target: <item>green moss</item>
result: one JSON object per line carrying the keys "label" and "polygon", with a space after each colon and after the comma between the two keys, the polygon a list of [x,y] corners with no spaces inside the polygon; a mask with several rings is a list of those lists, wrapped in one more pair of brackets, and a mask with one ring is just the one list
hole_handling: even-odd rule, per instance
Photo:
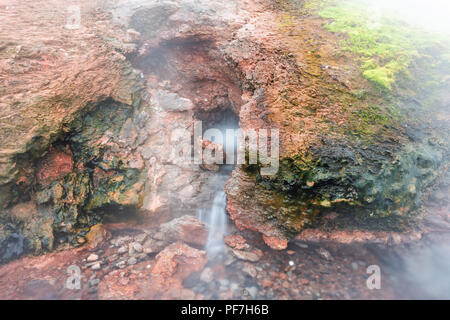
{"label": "green moss", "polygon": [[[321,7],[318,11],[319,16],[330,20],[324,27],[332,32],[346,34],[341,43],[342,47],[346,50],[357,54],[361,59],[360,64],[364,77],[380,88],[390,91],[401,75],[408,75],[408,68],[414,60],[423,56],[425,52],[420,52],[420,48],[425,48],[432,42],[438,39],[438,36],[432,36],[411,26],[390,17],[381,17],[377,21],[373,21],[371,14],[362,4],[352,1],[323,1]],[[438,56],[438,60],[445,60],[448,51]]]}

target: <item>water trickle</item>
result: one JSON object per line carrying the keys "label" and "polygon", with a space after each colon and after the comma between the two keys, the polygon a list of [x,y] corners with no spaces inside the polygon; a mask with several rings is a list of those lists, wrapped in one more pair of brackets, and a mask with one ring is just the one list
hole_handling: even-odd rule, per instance
{"label": "water trickle", "polygon": [[223,252],[224,246],[223,238],[227,231],[228,218],[226,214],[226,195],[224,191],[220,191],[216,193],[212,206],[209,210],[199,210],[199,219],[205,223],[209,228],[209,233],[206,246],[206,251],[209,257],[214,257]]}
{"label": "water trickle", "polygon": [[[205,250],[210,258],[217,257],[224,252],[224,236],[226,235],[228,227],[228,217],[226,211],[227,198],[224,189],[225,184],[234,168],[234,164],[227,164],[222,166],[220,170],[213,179],[211,184],[212,192],[212,203],[209,207],[198,209],[198,219],[204,222],[209,227],[209,233]],[[238,120],[234,114],[227,112],[219,122],[213,125],[214,128],[219,130],[223,135],[223,140],[215,141],[217,143],[223,144],[224,150],[236,153],[237,137],[235,133],[231,134],[226,131],[230,129],[237,130],[239,127]]]}

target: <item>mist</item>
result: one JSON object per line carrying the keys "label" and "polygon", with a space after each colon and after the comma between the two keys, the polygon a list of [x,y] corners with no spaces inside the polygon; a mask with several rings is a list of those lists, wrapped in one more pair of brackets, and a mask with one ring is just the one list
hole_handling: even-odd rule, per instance
{"label": "mist", "polygon": [[450,2],[446,0],[362,0],[356,0],[363,3],[373,15],[374,20],[384,17],[393,17],[430,32],[436,32],[450,35]]}

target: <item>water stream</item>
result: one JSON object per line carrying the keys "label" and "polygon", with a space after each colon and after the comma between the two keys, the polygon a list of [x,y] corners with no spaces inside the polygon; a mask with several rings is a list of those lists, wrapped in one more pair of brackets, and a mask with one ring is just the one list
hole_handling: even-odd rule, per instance
{"label": "water stream", "polygon": [[[224,244],[223,239],[227,232],[228,226],[228,217],[226,211],[226,205],[227,201],[224,189],[225,184],[234,168],[236,164],[226,164],[221,166],[220,170],[214,178],[211,185],[213,189],[212,204],[208,207],[199,209],[197,215],[198,219],[206,224],[209,228],[209,233],[205,250],[210,258],[216,257],[224,251]],[[239,127],[238,120],[236,116],[230,112],[225,112],[222,120],[215,124],[209,128],[205,128],[205,132],[210,129],[218,130],[222,133],[222,137],[214,137],[212,141],[223,145],[223,149],[227,152],[234,152],[236,156],[237,136],[236,131]]]}

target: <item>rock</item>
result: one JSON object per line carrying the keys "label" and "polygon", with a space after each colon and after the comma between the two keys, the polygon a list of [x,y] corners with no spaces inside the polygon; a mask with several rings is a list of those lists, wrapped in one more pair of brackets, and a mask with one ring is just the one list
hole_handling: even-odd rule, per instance
{"label": "rock", "polygon": [[244,251],[232,249],[233,254],[238,258],[238,259],[252,262],[256,262],[259,261],[263,254],[262,255],[262,251],[257,249],[253,251]]}
{"label": "rock", "polygon": [[131,241],[132,241],[132,237],[128,236],[125,236],[118,238],[113,241],[117,246],[122,246],[126,244]]}
{"label": "rock", "polygon": [[137,259],[134,257],[132,257],[128,259],[127,264],[130,265],[135,265],[137,263]]}
{"label": "rock", "polygon": [[93,262],[98,260],[99,259],[98,255],[94,254],[92,254],[88,256],[87,261],[88,262]]}
{"label": "rock", "polygon": [[164,249],[168,244],[167,242],[153,239],[154,238],[148,238],[143,245],[143,252],[147,254],[150,254],[157,253]]}
{"label": "rock", "polygon": [[245,292],[244,294],[250,298],[256,299],[255,298],[257,297],[258,289],[259,288],[253,287],[247,287],[245,288]]}
{"label": "rock", "polygon": [[203,269],[207,261],[205,252],[192,248],[181,242],[176,242],[166,248],[157,255],[151,273],[154,276],[158,276],[164,278],[172,278],[180,280],[184,279],[194,272],[197,272]]}
{"label": "rock", "polygon": [[157,107],[163,110],[168,111],[186,111],[191,110],[194,106],[191,100],[179,96],[178,94],[166,91],[167,90],[159,90],[155,96],[152,100],[153,104]]}
{"label": "rock", "polygon": [[110,264],[111,263],[119,259],[119,255],[118,254],[114,254],[112,255],[108,257],[107,256],[107,260]]}
{"label": "rock", "polygon": [[143,246],[138,242],[133,242],[129,244],[129,254],[131,255],[135,253],[135,252],[140,253],[144,252],[143,251]]}
{"label": "rock", "polygon": [[320,248],[316,250],[316,251],[320,256],[326,260],[333,260],[333,258],[330,252],[327,250],[323,248]]}
{"label": "rock", "polygon": [[225,244],[229,246],[231,248],[239,250],[244,250],[242,249],[246,248],[246,242],[245,238],[240,235],[228,235],[230,236],[226,236],[224,239]]}
{"label": "rock", "polygon": [[130,250],[129,249],[127,246],[123,246],[119,248],[117,252],[121,255],[126,253]]}
{"label": "rock", "polygon": [[250,277],[255,278],[257,275],[257,271],[254,265],[253,265],[249,263],[245,263],[242,269],[242,271],[250,276]]}
{"label": "rock", "polygon": [[101,268],[101,263],[99,262],[97,262],[91,266],[91,269],[94,270],[100,270]]}
{"label": "rock", "polygon": [[264,233],[262,236],[265,243],[270,247],[275,250],[283,250],[287,248],[289,240],[285,238],[280,238],[276,236],[266,236]]}
{"label": "rock", "polygon": [[116,265],[117,268],[122,269],[126,267],[127,266],[127,262],[125,261],[119,261]]}
{"label": "rock", "polygon": [[102,244],[108,239],[111,237],[110,233],[105,229],[104,225],[100,224],[96,224],[98,225],[93,226],[90,230],[86,236],[87,243],[89,247],[89,248],[93,249],[98,247]]}
{"label": "rock", "polygon": [[37,176],[38,183],[45,186],[50,184],[50,183],[63,177],[67,174],[72,171],[74,162],[73,160],[73,156],[70,150],[58,150],[54,148],[51,148],[49,153],[41,159],[38,165],[38,169]]}
{"label": "rock", "polygon": [[145,233],[141,233],[143,234],[140,234],[134,237],[134,239],[137,243],[142,244],[143,244],[143,243],[146,239],[147,238],[147,234]]}
{"label": "rock", "polygon": [[182,241],[189,244],[205,247],[208,235],[208,231],[206,225],[202,222],[195,218],[191,216],[186,215],[179,218],[175,219],[160,226],[160,234],[162,235],[162,239],[159,239],[167,242]]}
{"label": "rock", "polygon": [[97,279],[92,279],[88,281],[88,286],[93,287],[97,286],[99,284],[100,280],[96,278]]}
{"label": "rock", "polygon": [[200,275],[200,280],[205,282],[208,283],[212,282],[214,279],[214,274],[211,268],[205,268]]}

